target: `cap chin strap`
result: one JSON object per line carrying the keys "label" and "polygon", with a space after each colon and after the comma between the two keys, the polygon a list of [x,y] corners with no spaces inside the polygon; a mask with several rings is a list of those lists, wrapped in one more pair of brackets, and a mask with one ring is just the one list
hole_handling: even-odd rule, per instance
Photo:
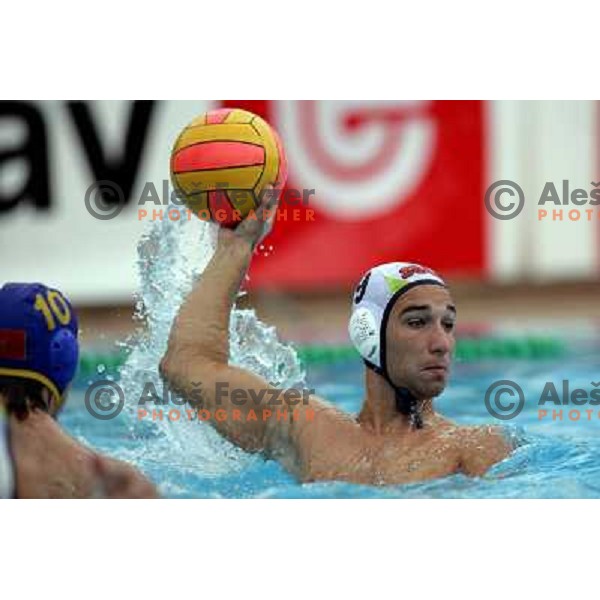
{"label": "cap chin strap", "polygon": [[410,417],[411,425],[417,429],[423,428],[423,420],[419,404],[417,399],[407,387],[399,387],[394,384],[386,371],[363,358],[366,367],[383,377],[390,385],[393,389],[395,393],[395,407],[397,412]]}
{"label": "cap chin strap", "polygon": [[380,361],[383,367],[380,367],[363,358],[366,366],[384,378],[391,386],[394,389],[396,398],[396,409],[399,413],[410,417],[412,425],[417,429],[423,428],[423,421],[420,407],[418,401],[411,391],[404,387],[399,387],[394,384],[388,374],[386,366],[387,362],[385,333],[387,328],[387,324],[393,307],[398,298],[416,286],[425,285],[436,285],[444,288],[447,286],[443,282],[433,279],[426,278],[411,282],[401,288],[394,293],[387,303],[384,310],[380,326]]}

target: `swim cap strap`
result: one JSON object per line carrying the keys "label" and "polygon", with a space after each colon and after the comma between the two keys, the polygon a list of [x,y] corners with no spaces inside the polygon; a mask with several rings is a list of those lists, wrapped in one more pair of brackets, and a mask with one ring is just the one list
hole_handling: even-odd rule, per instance
{"label": "swim cap strap", "polygon": [[419,285],[437,285],[445,288],[445,285],[438,280],[434,279],[422,279],[410,283],[396,292],[392,297],[386,307],[383,314],[380,334],[381,338],[380,346],[382,367],[380,370],[382,375],[395,390],[396,398],[396,409],[399,413],[410,416],[412,425],[417,429],[423,428],[423,421],[418,402],[414,395],[406,387],[398,387],[392,382],[387,369],[387,361],[386,338],[387,324],[393,307],[396,301],[402,294]]}
{"label": "swim cap strap", "polygon": [[365,359],[363,359],[365,366],[384,378],[394,390],[395,394],[395,405],[396,411],[411,418],[411,424],[417,429],[423,428],[423,421],[418,402],[414,395],[406,387],[397,387],[383,370]]}
{"label": "swim cap strap", "polygon": [[446,287],[445,282],[432,270],[417,264],[396,262],[383,264],[373,268],[364,275],[355,290],[353,300],[352,313],[349,323],[349,334],[353,344],[362,357],[366,367],[383,377],[396,392],[396,410],[400,413],[410,416],[412,424],[417,428],[421,428],[423,424],[418,401],[407,388],[397,387],[392,381],[388,373],[386,339],[387,325],[396,300],[402,295],[418,285],[434,285]]}
{"label": "swim cap strap", "polygon": [[410,416],[411,424],[417,429],[423,428],[423,421],[419,405],[415,396],[406,388],[393,386],[396,394],[396,409],[399,413]]}
{"label": "swim cap strap", "polygon": [[366,359],[363,358],[363,361],[366,367],[370,369],[376,373],[386,378],[387,379],[386,375],[381,368]]}

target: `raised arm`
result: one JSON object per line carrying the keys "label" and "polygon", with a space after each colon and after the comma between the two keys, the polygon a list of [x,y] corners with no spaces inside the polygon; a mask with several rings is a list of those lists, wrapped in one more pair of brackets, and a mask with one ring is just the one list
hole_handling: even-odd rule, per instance
{"label": "raised arm", "polygon": [[[230,313],[249,265],[254,248],[269,230],[275,211],[277,199],[274,194],[268,194],[256,212],[256,219],[246,218],[235,231],[221,228],[215,253],[199,280],[181,307],[172,327],[167,351],[160,365],[161,374],[173,389],[184,397],[195,408],[200,409],[207,420],[230,441],[248,451],[263,451],[270,455],[287,454],[287,460],[282,460],[290,470],[295,471],[300,457],[295,456],[291,441],[293,422],[310,420],[312,411],[322,408],[314,399],[309,400],[299,394],[289,404],[273,405],[275,389],[261,377],[244,369],[229,365],[229,333]],[[233,394],[235,389],[240,396],[245,396],[245,402]]]}

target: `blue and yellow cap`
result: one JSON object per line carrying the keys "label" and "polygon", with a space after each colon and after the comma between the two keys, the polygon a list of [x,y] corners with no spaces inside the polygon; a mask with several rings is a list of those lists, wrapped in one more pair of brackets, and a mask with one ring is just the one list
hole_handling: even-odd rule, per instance
{"label": "blue and yellow cap", "polygon": [[8,376],[38,381],[49,389],[54,399],[53,404],[57,410],[63,402],[63,394],[75,375],[79,359],[78,324],[76,315],[70,302],[58,291],[38,283],[30,284],[9,283],[0,288],[0,376]]}

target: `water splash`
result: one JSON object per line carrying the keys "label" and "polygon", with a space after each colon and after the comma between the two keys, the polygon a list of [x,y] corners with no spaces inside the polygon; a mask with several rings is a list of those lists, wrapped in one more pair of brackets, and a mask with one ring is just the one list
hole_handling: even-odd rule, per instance
{"label": "water splash", "polygon": [[[158,373],[158,365],[165,351],[172,322],[182,302],[191,289],[194,281],[204,270],[215,250],[217,227],[197,219],[175,222],[169,220],[153,222],[138,242],[138,261],[139,293],[136,298],[135,320],[141,325],[137,335],[120,345],[129,355],[121,371],[121,384],[126,393],[126,416],[131,436],[137,441],[130,458],[137,462],[159,462],[200,476],[221,475],[242,470],[258,459],[238,449],[218,435],[209,425],[183,419],[176,422],[143,420],[137,418],[138,400],[151,385],[161,397],[163,390],[163,384]],[[230,327],[230,363],[247,368],[260,375],[278,387],[303,386],[304,375],[295,349],[278,341],[274,327],[267,326],[260,321],[253,310],[236,310],[232,311]],[[160,407],[149,403],[145,406],[149,411],[162,408],[165,416],[173,405]]]}

